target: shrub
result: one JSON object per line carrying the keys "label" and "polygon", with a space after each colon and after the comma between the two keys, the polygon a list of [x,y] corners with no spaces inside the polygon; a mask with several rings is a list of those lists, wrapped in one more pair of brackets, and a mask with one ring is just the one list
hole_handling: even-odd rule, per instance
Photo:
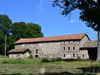
{"label": "shrub", "polygon": [[32,56],[31,52],[29,58],[33,58],[33,54]]}
{"label": "shrub", "polygon": [[41,62],[49,62],[51,61],[47,58],[43,58]]}
{"label": "shrub", "polygon": [[77,59],[80,60],[81,60],[80,56],[78,56]]}

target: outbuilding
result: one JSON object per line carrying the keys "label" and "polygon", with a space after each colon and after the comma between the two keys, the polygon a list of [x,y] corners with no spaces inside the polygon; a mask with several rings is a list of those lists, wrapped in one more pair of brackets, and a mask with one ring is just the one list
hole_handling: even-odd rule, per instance
{"label": "outbuilding", "polygon": [[21,59],[25,58],[28,58],[30,55],[31,51],[28,49],[13,49],[8,52],[9,54],[9,58],[23,58]]}

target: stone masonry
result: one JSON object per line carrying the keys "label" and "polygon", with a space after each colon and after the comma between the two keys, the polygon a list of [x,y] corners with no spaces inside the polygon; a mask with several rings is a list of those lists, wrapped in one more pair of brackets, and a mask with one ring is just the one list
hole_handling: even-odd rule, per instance
{"label": "stone masonry", "polygon": [[[90,41],[89,36],[88,38],[87,34],[82,34],[81,36],[83,37],[79,39],[78,40],[75,36],[75,40],[74,38],[73,40],[74,35],[69,36],[73,39],[69,39],[68,39],[66,35],[66,37],[67,39],[60,40],[58,39],[59,40],[43,41],[34,42],[30,42],[16,43],[15,41],[15,49],[21,49],[25,48],[30,50],[31,51],[33,56],[35,57],[44,58],[55,58],[70,59],[77,59],[79,57],[82,59],[89,59],[88,51],[87,49],[81,50],[80,51],[80,46],[81,48],[83,44],[84,45],[85,42]],[[39,38],[42,39],[46,39],[44,38]],[[11,55],[10,53],[9,56]],[[78,35],[77,33],[76,35]],[[36,39],[38,39],[37,37]]]}

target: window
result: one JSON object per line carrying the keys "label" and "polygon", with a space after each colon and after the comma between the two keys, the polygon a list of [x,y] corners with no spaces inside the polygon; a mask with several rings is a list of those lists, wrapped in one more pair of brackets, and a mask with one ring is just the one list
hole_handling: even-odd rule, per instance
{"label": "window", "polygon": [[83,56],[84,58],[84,53]]}
{"label": "window", "polygon": [[54,55],[53,53],[53,57],[56,57]]}
{"label": "window", "polygon": [[36,54],[38,54],[38,49],[36,49]]}
{"label": "window", "polygon": [[65,50],[65,47],[63,47],[63,50]]}
{"label": "window", "polygon": [[45,56],[46,58],[46,55]]}
{"label": "window", "polygon": [[67,42],[70,43],[70,41]]}
{"label": "window", "polygon": [[73,57],[75,57],[75,54],[73,54]]}
{"label": "window", "polygon": [[68,50],[70,50],[70,47],[68,47]]}
{"label": "window", "polygon": [[73,50],[75,50],[75,47],[73,47]]}
{"label": "window", "polygon": [[65,57],[65,54],[63,54],[63,57]]}

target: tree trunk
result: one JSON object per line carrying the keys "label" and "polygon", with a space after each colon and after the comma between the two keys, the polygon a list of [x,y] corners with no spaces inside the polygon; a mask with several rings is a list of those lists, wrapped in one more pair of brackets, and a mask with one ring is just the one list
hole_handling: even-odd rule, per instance
{"label": "tree trunk", "polygon": [[97,47],[97,61],[100,61],[100,31],[98,31],[98,36]]}

